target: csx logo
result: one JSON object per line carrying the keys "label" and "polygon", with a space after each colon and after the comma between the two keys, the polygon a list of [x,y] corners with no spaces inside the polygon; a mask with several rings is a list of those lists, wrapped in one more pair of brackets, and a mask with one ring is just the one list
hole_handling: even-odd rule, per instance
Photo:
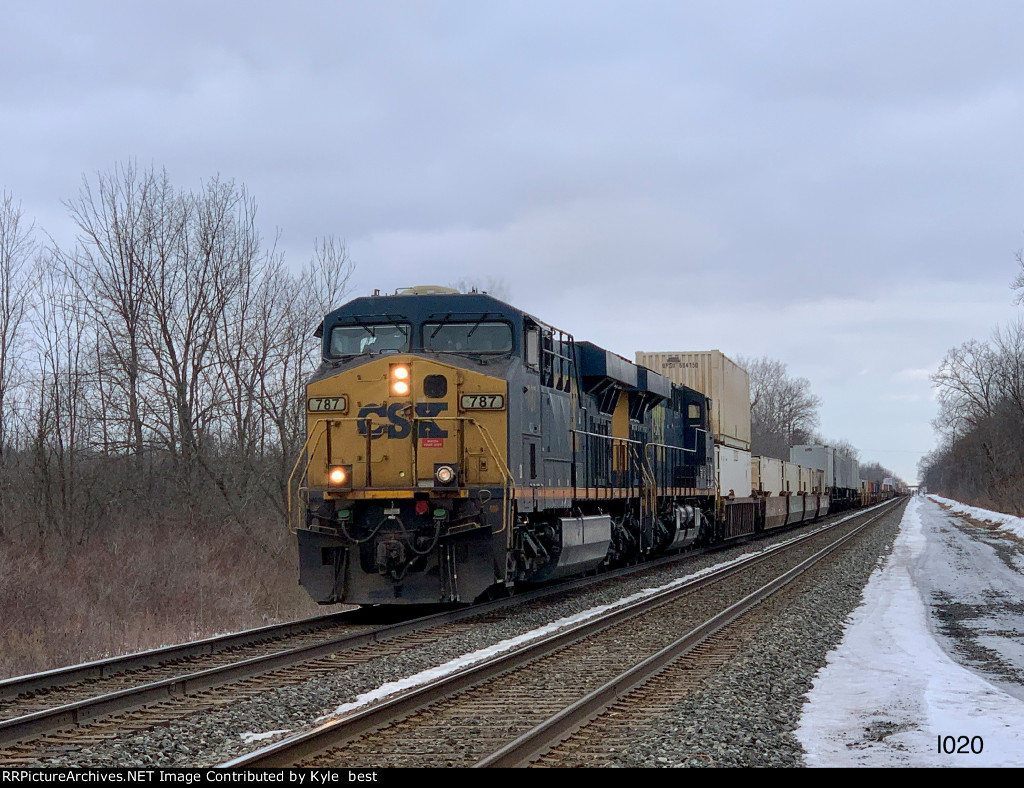
{"label": "csx logo", "polygon": [[[385,436],[389,439],[401,439],[411,435],[412,423],[409,417],[414,411],[418,426],[418,438],[448,438],[448,431],[440,428],[437,424],[429,419],[436,417],[448,408],[447,402],[417,403],[414,407],[408,403],[378,404],[370,403],[361,407],[358,413],[357,427],[360,435],[366,436],[368,431],[372,440]],[[370,421],[376,422],[386,419],[388,423],[376,423],[370,429]],[[371,420],[371,416],[378,417]]]}

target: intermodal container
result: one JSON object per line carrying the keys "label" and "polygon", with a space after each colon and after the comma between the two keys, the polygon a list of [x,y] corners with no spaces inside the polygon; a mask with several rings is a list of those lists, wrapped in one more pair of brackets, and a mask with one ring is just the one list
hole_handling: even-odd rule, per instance
{"label": "intermodal container", "polygon": [[637,364],[658,372],[676,383],[697,390],[712,400],[711,420],[716,442],[734,448],[748,450],[750,445],[750,396],[749,377],[747,371],[716,349],[708,351],[671,351],[657,352],[637,351],[636,356]]}
{"label": "intermodal container", "polygon": [[756,491],[768,495],[778,495],[785,489],[783,477],[783,460],[771,457],[758,456],[752,458],[752,468],[757,467],[757,479],[753,486]]}

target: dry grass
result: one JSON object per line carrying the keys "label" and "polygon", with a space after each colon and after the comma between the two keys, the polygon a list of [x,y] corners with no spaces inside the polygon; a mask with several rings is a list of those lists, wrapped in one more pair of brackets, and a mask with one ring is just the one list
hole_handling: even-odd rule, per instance
{"label": "dry grass", "polygon": [[252,535],[246,538],[236,529],[224,523],[196,525],[150,521],[113,526],[81,545],[45,545],[24,536],[0,542],[0,611],[4,645],[0,655],[0,677],[19,675],[323,612],[298,585],[295,540],[278,521],[253,526]]}

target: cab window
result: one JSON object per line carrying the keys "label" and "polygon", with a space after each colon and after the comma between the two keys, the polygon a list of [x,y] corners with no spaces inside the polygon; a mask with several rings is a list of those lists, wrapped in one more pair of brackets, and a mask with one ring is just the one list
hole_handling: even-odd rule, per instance
{"label": "cab window", "polygon": [[411,333],[409,324],[399,323],[390,323],[386,324],[367,324],[336,326],[331,330],[330,355],[335,356],[357,355],[393,351],[407,352],[410,348],[410,337]]}
{"label": "cab window", "polygon": [[513,346],[511,326],[505,322],[477,322],[427,323],[423,324],[423,348],[428,351],[455,353],[506,353],[511,351]]}

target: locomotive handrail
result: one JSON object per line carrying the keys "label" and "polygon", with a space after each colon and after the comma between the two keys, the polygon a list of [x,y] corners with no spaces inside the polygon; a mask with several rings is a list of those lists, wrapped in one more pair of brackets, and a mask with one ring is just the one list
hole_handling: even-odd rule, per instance
{"label": "locomotive handrail", "polygon": [[[286,490],[286,497],[287,527],[290,533],[297,534],[298,527],[292,523],[296,518],[293,511],[292,486],[297,472],[304,456],[306,457],[306,464],[302,472],[303,477],[307,476],[309,464],[311,463],[313,451],[310,451],[310,442],[316,434],[316,426],[321,423],[321,419],[314,423],[314,428],[307,437],[298,455],[288,479]],[[317,438],[316,444],[311,448],[315,451],[316,447],[326,431],[325,429]],[[296,492],[302,489],[301,487]]]}
{"label": "locomotive handrail", "polygon": [[[645,508],[652,524],[657,519],[657,499],[658,495],[657,482],[651,470],[647,467],[646,456],[641,456],[633,446],[633,459],[640,469],[646,483],[646,488],[641,499],[641,522],[643,522]],[[643,529],[641,529],[640,549],[643,550]]]}
{"label": "locomotive handrail", "polygon": [[471,418],[467,420],[479,430],[488,448],[506,479],[506,483],[503,487],[503,504],[502,527],[499,531],[491,533],[503,533],[507,527],[511,532],[511,508],[510,497],[514,499],[515,495],[515,481],[510,469],[497,451],[496,446],[487,429],[475,419]]}
{"label": "locomotive handrail", "polygon": [[[632,447],[635,453],[635,447],[643,443],[639,440],[592,432],[585,430],[571,428],[569,432],[573,437],[573,454],[575,458],[577,447],[575,441],[575,436],[580,435],[590,438],[597,438],[605,441],[609,441],[614,445],[621,445],[624,449]],[[615,485],[604,484],[606,485],[591,484],[591,474],[588,470],[585,481],[584,489],[588,490],[592,487],[596,490],[602,486],[606,488]],[[632,489],[633,485],[631,479],[626,479],[626,487]],[[590,453],[590,442],[586,441],[584,451]],[[623,453],[623,462],[627,455]]]}
{"label": "locomotive handrail", "polygon": [[570,429],[571,434],[572,433],[594,437],[610,440],[617,441],[628,444],[641,444],[643,441],[629,438],[625,438],[586,431],[584,430]]}
{"label": "locomotive handrail", "polygon": [[[668,444],[652,442],[646,442],[644,451],[646,460],[651,463],[653,472],[653,466],[655,462],[655,458],[651,456],[649,450],[654,449],[666,449],[672,451],[679,451],[689,453],[697,453],[697,448],[690,449],[684,446],[676,446]],[[708,431],[698,428],[694,428],[696,432],[708,434]]]}
{"label": "locomotive handrail", "polygon": [[[311,447],[314,451],[322,438],[326,436],[332,422],[357,421],[363,420],[358,417],[334,417],[332,418],[321,418],[313,422],[313,428],[310,432],[299,453],[288,480],[286,496],[287,526],[290,533],[295,534],[298,530],[297,525],[293,526],[294,517],[292,507],[292,484],[304,454],[306,455],[306,464],[302,472],[303,477],[307,475],[309,466],[312,460],[313,453],[310,449],[310,442],[316,436],[316,443]],[[318,425],[325,425],[325,429],[317,434]],[[300,486],[297,491],[304,489]]]}
{"label": "locomotive handrail", "polygon": [[[690,453],[697,453],[696,445],[692,450],[684,446],[676,446],[668,444],[651,442],[646,442],[645,447],[653,447],[674,449]],[[695,432],[701,432],[707,434],[709,432],[700,428],[695,428]]]}

